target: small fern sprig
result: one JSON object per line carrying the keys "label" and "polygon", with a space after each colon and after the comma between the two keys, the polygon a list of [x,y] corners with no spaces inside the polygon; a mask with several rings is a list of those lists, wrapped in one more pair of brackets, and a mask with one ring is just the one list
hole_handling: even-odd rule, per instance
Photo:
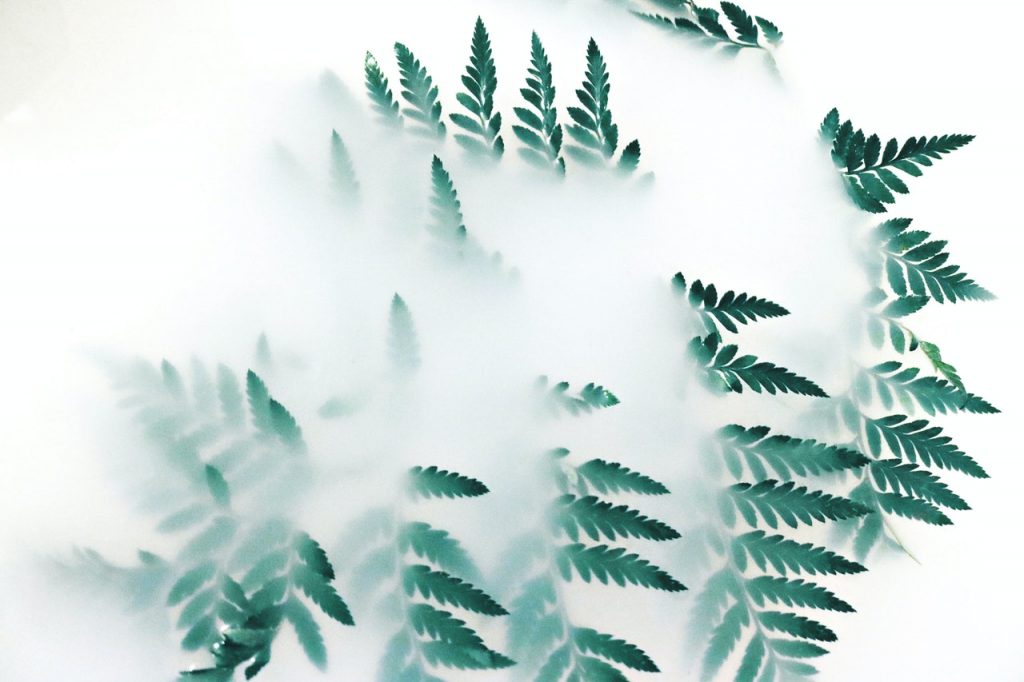
{"label": "small fern sprig", "polygon": [[399,104],[393,96],[388,79],[381,69],[375,57],[367,50],[364,61],[364,76],[366,89],[373,108],[382,122],[386,125],[392,127],[402,127],[402,120]]}
{"label": "small fern sprig", "polygon": [[509,561],[518,565],[517,577],[519,586],[511,602],[509,645],[522,664],[540,679],[626,679],[619,667],[646,672],[658,672],[658,667],[644,651],[632,643],[574,622],[563,594],[563,585],[577,578],[588,583],[595,580],[603,584],[634,585],[673,592],[687,589],[662,569],[614,544],[625,537],[667,542],[681,537],[673,528],[626,505],[605,500],[595,493],[668,494],[664,484],[616,463],[595,459],[579,465],[569,464],[570,452],[562,447],[548,452],[547,470],[558,494],[548,508],[543,530],[514,545]]}
{"label": "small fern sprig", "polygon": [[[576,95],[582,107],[569,107],[567,111],[574,122],[566,130],[576,144],[567,146],[566,152],[574,160],[584,165],[593,166],[607,165],[612,159],[618,147],[619,139],[618,126],[613,121],[609,105],[610,79],[605,61],[595,40],[591,37],[587,49],[587,71],[581,88],[576,90]],[[641,151],[639,140],[633,140],[623,149],[616,166],[621,173],[633,173],[639,162]]]}
{"label": "small fern sprig", "polygon": [[531,38],[531,64],[525,87],[519,90],[523,98],[533,109],[515,106],[514,111],[522,125],[512,125],[513,132],[526,147],[518,149],[520,156],[530,164],[543,168],[553,168],[560,174],[565,174],[565,162],[561,155],[563,138],[562,126],[558,123],[555,102],[556,88],[553,82],[552,67],[543,45],[537,33],[533,32]]}
{"label": "small fern sprig", "polygon": [[832,159],[841,173],[848,195],[860,209],[873,213],[887,212],[886,205],[895,203],[897,194],[907,194],[910,188],[893,170],[898,170],[909,176],[920,177],[924,167],[928,167],[945,155],[965,146],[974,139],[974,135],[956,134],[908,139],[901,145],[892,137],[883,148],[878,134],[866,135],[862,129],[855,129],[850,119],[841,123],[838,109],[832,109],[821,124],[820,133],[823,140],[831,146]]}
{"label": "small fern sprig", "polygon": [[[691,0],[652,0],[657,4],[675,10],[677,17],[635,10],[631,10],[634,16],[659,26],[718,45],[737,50],[747,48],[770,49],[778,46],[782,42],[783,34],[774,23],[760,16],[752,16],[737,4],[730,2],[720,2],[721,12],[713,8],[700,6]],[[720,20],[723,14],[732,26],[733,33],[728,32]]]}
{"label": "small fern sprig", "polygon": [[331,137],[330,160],[330,169],[333,189],[339,198],[347,204],[353,204],[358,200],[360,187],[352,161],[347,148],[343,140],[336,130],[332,130]]}
{"label": "small fern sprig", "polygon": [[737,356],[738,346],[734,344],[721,345],[722,339],[718,332],[702,337],[694,337],[687,346],[688,353],[700,371],[699,375],[704,384],[715,391],[742,393],[744,384],[757,394],[764,391],[770,394],[778,392],[818,397],[827,397],[826,393],[811,380],[796,374],[785,368],[766,361],[760,361],[756,356],[750,355]]}
{"label": "small fern sprig", "polygon": [[771,301],[744,293],[737,294],[730,289],[720,297],[714,284],[709,283],[705,286],[699,279],[692,282],[688,288],[686,280],[682,273],[676,273],[672,279],[672,287],[675,294],[680,297],[684,297],[689,306],[699,315],[700,320],[708,334],[719,333],[718,324],[734,334],[738,332],[737,323],[746,324],[760,319],[773,318],[788,315],[789,311],[780,305]]}
{"label": "small fern sprig", "polygon": [[401,43],[395,42],[394,49],[401,77],[400,82],[402,86],[401,96],[410,105],[402,108],[402,113],[419,124],[415,132],[431,137],[445,138],[446,128],[442,118],[442,105],[438,97],[438,90],[431,77],[410,49]]}
{"label": "small fern sprig", "polygon": [[[378,679],[382,682],[398,679],[436,679],[433,671],[438,669],[479,670],[505,668],[515,664],[513,660],[489,647],[471,624],[452,613],[455,608],[479,616],[497,617],[509,614],[495,599],[468,581],[477,579],[477,571],[462,546],[445,531],[420,521],[407,521],[404,510],[376,510],[358,521],[353,531],[363,548],[350,574],[353,591],[363,599],[384,593],[378,609],[400,623],[400,628],[390,639],[380,663]],[[404,488],[409,500],[436,498],[472,498],[488,493],[488,488],[476,479],[436,467],[417,467],[408,470]],[[354,544],[351,538],[341,544],[346,548]]]}
{"label": "small fern sprig", "polygon": [[587,384],[575,395],[569,392],[570,384],[564,380],[548,387],[548,376],[540,376],[536,383],[536,390],[544,396],[544,404],[550,414],[557,416],[564,412],[572,416],[610,407],[619,404],[619,400],[616,395],[604,387],[591,382]]}
{"label": "small fern sprig", "polygon": [[472,116],[459,113],[450,114],[450,121],[471,134],[457,134],[453,137],[468,152],[498,160],[504,152],[504,142],[500,134],[502,118],[500,112],[494,112],[494,95],[497,85],[496,69],[489,36],[482,19],[478,17],[475,24],[472,40],[470,61],[462,78],[462,82],[467,91],[456,94],[458,101]]}

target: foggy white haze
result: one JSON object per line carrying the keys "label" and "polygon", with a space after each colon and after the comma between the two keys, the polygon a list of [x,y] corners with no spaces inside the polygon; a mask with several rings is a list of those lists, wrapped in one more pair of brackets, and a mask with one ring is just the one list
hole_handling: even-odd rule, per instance
{"label": "foggy white haze", "polygon": [[[344,574],[343,530],[362,510],[395,502],[403,469],[434,464],[482,480],[492,492],[479,498],[423,502],[415,511],[460,538],[481,569],[484,585],[502,602],[505,553],[541,512],[539,462],[550,447],[621,462],[668,484],[674,495],[636,500],[636,507],[681,531],[683,539],[634,547],[691,589],[677,593],[574,582],[564,587],[575,619],[642,646],[670,680],[698,680],[703,649],[687,627],[701,580],[687,528],[700,522],[697,445],[703,435],[727,423],[768,424],[777,432],[825,439],[798,419],[816,399],[749,393],[711,396],[689,378],[680,310],[669,285],[673,273],[777,301],[792,314],[744,328],[740,348],[812,379],[830,393],[845,391],[854,344],[850,325],[866,287],[855,250],[856,235],[879,221],[849,205],[816,129],[831,106],[882,138],[972,132],[978,139],[928,170],[890,211],[949,241],[954,260],[999,300],[927,307],[912,322],[920,337],[938,342],[969,387],[1002,409],[1001,415],[954,415],[937,421],[992,477],[978,480],[943,471],[941,476],[972,505],[946,527],[891,520],[918,560],[876,549],[864,574],[819,580],[858,610],[822,617],[840,638],[816,664],[824,682],[1024,680],[1018,542],[1020,455],[1016,438],[1020,280],[1020,92],[1001,74],[1019,67],[1018,47],[994,30],[1024,21],[1024,10],[991,0],[971,4],[898,2],[824,3],[745,0],[746,10],[768,17],[786,33],[773,63],[753,49],[731,59],[636,20],[613,0],[522,0],[518,2],[204,2],[0,0],[0,360],[3,380],[0,571],[5,589],[0,621],[4,681],[171,681],[178,670],[210,664],[207,651],[181,651],[170,608],[129,614],[120,599],[52,570],[78,547],[94,548],[115,564],[132,565],[140,548],[171,558],[184,539],[153,530],[160,517],[142,509],[141,487],[164,476],[157,456],[96,358],[172,362],[187,380],[192,358],[258,373],[301,425],[314,481],[289,510],[298,526],[323,543]],[[607,62],[620,145],[638,137],[649,184],[572,166],[562,183],[520,161],[511,127],[529,62],[530,31],[540,34],[553,65],[561,123],[585,72],[587,40],[596,39]],[[493,42],[506,153],[494,167],[471,161],[454,141],[428,141],[379,126],[364,93],[363,56],[371,50],[399,93],[392,43],[407,44],[433,76],[446,114],[455,112],[476,15],[483,17]],[[355,629],[319,617],[330,659],[326,674],[311,666],[285,627],[259,680],[372,680],[390,631],[340,576],[337,586],[357,617]],[[441,157],[459,193],[468,234],[516,277],[475,273],[437,258],[428,235],[431,156]],[[612,389],[622,404],[579,417],[543,418],[532,389],[539,376]],[[388,360],[388,310],[397,291],[413,316],[423,365],[412,378],[398,379]],[[332,192],[329,153],[332,128],[345,139],[362,190],[359,205],[348,211]],[[502,619],[473,620],[492,649],[506,651]],[[515,680],[509,671],[444,672],[450,680]],[[350,415],[325,420],[316,413],[332,397],[355,406]],[[259,334],[267,334],[272,362],[257,365]],[[265,504],[291,503],[286,485]]]}

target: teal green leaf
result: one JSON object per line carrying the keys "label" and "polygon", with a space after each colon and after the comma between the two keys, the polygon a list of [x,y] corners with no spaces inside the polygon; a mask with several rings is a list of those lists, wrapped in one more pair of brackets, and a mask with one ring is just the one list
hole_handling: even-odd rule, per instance
{"label": "teal green leaf", "polygon": [[769,427],[761,426],[747,428],[734,424],[721,428],[717,434],[722,454],[731,473],[738,478],[742,475],[744,462],[757,479],[769,478],[767,468],[773,469],[777,478],[785,481],[797,476],[817,475],[857,468],[866,465],[870,460],[857,451],[839,446],[827,445],[813,440],[795,438],[783,435],[769,435]]}
{"label": "teal green leaf", "polygon": [[640,648],[622,639],[618,639],[590,628],[583,628],[575,627],[572,632],[573,640],[578,650],[584,653],[590,653],[639,671],[650,672],[659,672],[658,668],[652,659]]}
{"label": "teal green leaf", "polygon": [[853,612],[854,608],[824,587],[799,579],[765,576],[758,576],[745,581],[745,586],[751,598],[759,607],[764,606],[765,602],[781,603],[786,605],[846,612]]}
{"label": "teal green leaf", "polygon": [[763,361],[752,355],[737,356],[738,347],[731,344],[719,347],[720,339],[719,334],[711,334],[704,338],[694,337],[688,345],[688,353],[706,370],[702,377],[706,384],[713,390],[742,393],[744,384],[757,393],[765,391],[772,395],[778,392],[820,397],[827,397],[826,393],[812,381],[796,374],[785,368]]}
{"label": "teal green leaf", "polygon": [[957,447],[949,436],[942,435],[941,427],[931,425],[925,420],[910,420],[906,415],[897,414],[875,419],[868,419],[863,423],[868,442],[876,444],[871,454],[877,458],[881,456],[881,445],[883,441],[893,455],[904,458],[911,462],[919,461],[928,466],[934,465],[940,468],[958,471],[977,478],[987,478],[988,474],[976,461]]}
{"label": "teal green leaf", "polygon": [[593,459],[579,466],[576,471],[582,482],[603,494],[625,492],[646,495],[664,495],[669,493],[669,489],[661,483],[645,475],[630,469],[620,464],[599,459]]}
{"label": "teal green leaf", "polygon": [[168,594],[167,602],[168,606],[175,606],[194,594],[213,578],[216,568],[214,562],[206,562],[192,568],[181,576],[172,586]]}
{"label": "teal green leaf", "polygon": [[832,575],[837,574],[853,574],[863,572],[867,569],[860,564],[849,560],[825,548],[788,539],[780,535],[767,535],[764,531],[755,530],[736,537],[732,543],[732,551],[733,559],[740,570],[746,570],[748,556],[761,571],[767,570],[769,566],[777,572],[784,576],[790,573],[799,573]]}
{"label": "teal green leaf", "polygon": [[231,499],[228,484],[219,469],[211,465],[205,465],[205,480],[210,493],[216,503],[223,508],[230,508]]}
{"label": "teal green leaf", "polygon": [[291,574],[293,583],[329,617],[345,625],[354,625],[354,621],[348,606],[338,594],[334,587],[328,583],[325,577],[302,564],[292,565]]}
{"label": "teal green leaf", "polygon": [[599,545],[591,547],[576,543],[560,547],[556,559],[558,568],[565,580],[571,580],[573,568],[584,582],[590,582],[592,577],[603,584],[608,584],[609,579],[622,587],[629,583],[645,587],[673,592],[686,590],[686,587],[666,572],[635,554],[627,554],[624,548],[611,548],[605,545]]}
{"label": "teal green leaf", "polygon": [[435,564],[443,570],[464,578],[475,579],[478,573],[468,554],[456,539],[450,536],[447,531],[436,529],[424,522],[411,522],[404,526],[398,536],[399,547],[403,552],[411,550],[414,554]]}
{"label": "teal green leaf", "polygon": [[744,602],[738,602],[726,611],[721,621],[713,631],[703,658],[702,671],[702,679],[710,680],[721,667],[734,649],[742,636],[743,628],[750,623],[750,614]]}
{"label": "teal green leaf", "polygon": [[485,494],[490,491],[484,484],[477,480],[451,471],[440,469],[436,466],[425,467],[415,466],[409,472],[410,489],[413,495],[417,495],[424,498],[439,497],[455,498],[460,497],[477,497]]}
{"label": "teal green leaf", "polygon": [[676,273],[672,280],[672,286],[675,293],[686,300],[693,309],[697,311],[708,333],[718,333],[717,323],[733,333],[739,332],[736,323],[747,324],[760,319],[773,318],[788,315],[789,311],[780,305],[766,299],[743,293],[736,294],[732,289],[719,297],[714,284],[705,285],[699,280],[695,280],[687,289],[687,282],[682,273]]}
{"label": "teal green leaf", "polygon": [[217,392],[225,423],[231,427],[241,426],[244,421],[244,413],[242,405],[242,395],[235,374],[222,363],[218,366],[217,377]]}
{"label": "teal green leaf", "polygon": [[497,84],[496,68],[492,52],[490,38],[482,19],[478,16],[473,32],[470,61],[462,80],[466,92],[459,94],[459,101],[474,117],[457,114],[450,115],[452,122],[473,134],[469,139],[473,144],[464,144],[465,136],[456,136],[456,140],[471,152],[479,151],[493,158],[500,158],[504,150],[504,143],[500,134],[501,120],[500,113],[494,112],[494,96]]}
{"label": "teal green leaf", "polygon": [[398,127],[403,123],[399,111],[399,104],[394,98],[387,78],[381,70],[377,61],[371,53],[367,52],[365,57],[364,64],[365,85],[372,105],[382,122],[389,126]]}
{"label": "teal green leaf", "polygon": [[869,508],[845,498],[835,496],[816,490],[812,491],[803,486],[797,487],[794,481],[783,483],[769,479],[755,484],[737,483],[727,488],[725,498],[733,504],[749,525],[756,527],[758,514],[770,528],[777,528],[779,519],[788,526],[795,528],[802,524],[812,525],[815,521],[823,522],[829,520],[836,521],[861,516],[872,512]]}
{"label": "teal green leaf", "polygon": [[522,97],[531,108],[516,107],[514,111],[521,124],[512,126],[517,138],[528,148],[520,149],[520,155],[532,164],[553,169],[560,174],[565,173],[565,162],[561,155],[563,131],[557,119],[557,110],[555,104],[556,89],[553,83],[552,66],[538,35],[534,32],[531,36],[531,62],[525,87],[520,90]]}
{"label": "teal green leaf", "polygon": [[395,293],[392,299],[389,316],[389,356],[394,367],[402,372],[411,372],[416,370],[420,365],[419,345],[412,316],[404,300],[399,294]]}
{"label": "teal green leaf", "polygon": [[330,154],[330,168],[332,183],[335,192],[344,200],[350,203],[357,199],[359,194],[359,184],[352,161],[347,148],[343,140],[336,130],[332,130]]}
{"label": "teal green leaf", "polygon": [[766,611],[758,613],[756,617],[764,627],[770,630],[781,632],[806,639],[829,642],[836,641],[837,637],[834,632],[824,625],[806,617],[795,614],[783,612]]}
{"label": "teal green leaf", "polygon": [[498,616],[509,614],[505,609],[486,593],[470,584],[441,571],[434,571],[423,564],[404,567],[402,576],[405,592],[411,596],[418,591],[425,597],[434,599],[443,605],[448,604],[486,615]]}
{"label": "teal green leaf", "polygon": [[284,615],[294,628],[299,642],[311,663],[321,670],[326,670],[327,654],[326,647],[319,627],[309,611],[298,599],[292,597],[285,603],[283,611]]}
{"label": "teal green leaf", "polygon": [[402,109],[403,114],[419,124],[417,131],[429,136],[444,137],[446,132],[445,125],[442,121],[442,105],[438,98],[438,90],[427,71],[411,51],[404,44],[395,42],[394,48],[400,72],[401,96],[410,105]]}
{"label": "teal green leaf", "polygon": [[579,531],[583,530],[592,540],[599,540],[602,536],[610,540],[620,537],[633,537],[659,541],[676,539],[681,536],[678,532],[663,522],[644,516],[638,511],[623,505],[615,505],[592,496],[577,497],[573,495],[564,495],[555,502],[556,518],[561,530],[575,542],[579,540]]}
{"label": "teal green leaf", "polygon": [[937,476],[913,463],[901,461],[897,459],[885,459],[871,463],[870,469],[876,484],[881,491],[891,490],[895,493],[905,493],[951,509],[966,510],[970,508],[964,500],[946,486]]}

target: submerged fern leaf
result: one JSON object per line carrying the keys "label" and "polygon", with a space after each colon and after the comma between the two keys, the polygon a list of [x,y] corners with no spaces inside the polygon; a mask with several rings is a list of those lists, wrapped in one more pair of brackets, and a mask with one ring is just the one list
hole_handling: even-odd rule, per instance
{"label": "submerged fern leaf", "polygon": [[402,86],[401,96],[410,106],[401,109],[404,115],[420,124],[415,132],[443,139],[446,133],[445,125],[441,119],[442,113],[442,105],[438,98],[438,91],[427,71],[413,53],[404,44],[395,42],[394,48],[401,76],[400,82]]}
{"label": "submerged fern leaf", "polygon": [[482,19],[478,16],[473,32],[470,61],[462,80],[466,92],[458,93],[457,99],[472,116],[456,113],[450,114],[450,121],[471,134],[455,134],[455,140],[469,152],[493,158],[500,158],[504,150],[504,142],[500,134],[502,120],[500,113],[494,112],[494,95],[497,84],[496,70],[491,48],[490,38]]}
{"label": "submerged fern leaf", "polygon": [[630,469],[620,464],[599,459],[593,459],[579,466],[576,470],[580,478],[587,484],[602,493],[608,493],[629,492],[646,495],[664,495],[669,493],[669,489],[659,482],[645,475]]}
{"label": "submerged fern leaf", "polygon": [[720,347],[721,338],[716,332],[703,338],[695,336],[688,345],[689,354],[706,370],[701,377],[707,385],[715,391],[742,393],[744,384],[757,393],[765,391],[771,394],[778,392],[820,397],[827,397],[826,393],[812,381],[796,374],[785,368],[763,361],[752,355],[737,356],[738,346],[731,344]]}
{"label": "submerged fern leaf", "polygon": [[490,489],[478,480],[450,471],[440,469],[436,466],[430,466],[426,468],[415,466],[409,472],[410,489],[413,494],[424,498],[439,497],[453,498],[458,497],[475,497],[488,493]]}
{"label": "submerged fern leaf", "polygon": [[557,122],[557,111],[554,103],[556,91],[553,81],[551,64],[537,33],[533,32],[531,38],[531,64],[525,87],[519,90],[523,98],[533,109],[515,106],[514,111],[522,125],[512,125],[513,133],[526,146],[519,150],[521,157],[533,165],[544,168],[554,168],[560,175],[565,173],[565,162],[561,155],[563,136],[562,126]]}
{"label": "submerged fern leaf", "polygon": [[344,201],[350,203],[356,200],[359,194],[359,185],[352,162],[344,142],[336,130],[332,130],[331,141],[331,172],[333,185],[336,192]]}
{"label": "submerged fern leaf", "polygon": [[573,495],[564,495],[556,501],[556,519],[561,529],[574,541],[578,540],[579,530],[583,530],[592,540],[599,540],[602,536],[612,541],[619,537],[633,537],[659,541],[678,539],[681,535],[672,528],[658,520],[646,517],[636,510],[623,505],[613,505],[594,496],[577,497]]}
{"label": "submerged fern leaf", "polygon": [[392,364],[399,372],[407,373],[417,370],[420,364],[419,346],[413,321],[412,316],[404,300],[399,294],[395,293],[392,299],[389,316],[389,354]]}
{"label": "submerged fern leaf", "polygon": [[794,529],[802,523],[807,525],[828,520],[835,521],[858,517],[871,513],[871,509],[851,500],[822,492],[809,490],[804,486],[797,487],[794,482],[781,483],[770,479],[755,484],[738,483],[729,487],[721,505],[727,521],[731,526],[732,510],[725,502],[733,504],[750,526],[756,527],[758,514],[770,528],[777,528],[779,519]]}
{"label": "submerged fern leaf", "polygon": [[399,110],[399,104],[394,98],[387,78],[381,70],[377,61],[371,53],[367,52],[365,57],[364,64],[365,85],[373,107],[378,114],[382,122],[389,126],[398,127],[402,126],[402,119]]}
{"label": "submerged fern leaf", "polygon": [[627,554],[624,548],[613,548],[603,545],[590,547],[577,543],[560,547],[556,558],[557,566],[564,579],[570,580],[574,568],[584,582],[590,582],[592,577],[603,584],[607,584],[609,579],[622,587],[629,583],[651,588],[673,592],[686,590],[685,586],[660,568],[634,554]]}
{"label": "submerged fern leaf", "polygon": [[789,311],[780,305],[768,300],[743,293],[737,294],[731,290],[719,297],[714,284],[705,285],[698,279],[688,286],[686,280],[682,273],[676,273],[672,280],[672,288],[678,296],[684,296],[691,307],[697,311],[708,333],[718,333],[716,323],[720,324],[733,334],[739,332],[736,323],[745,324],[761,319],[778,317],[788,315]]}
{"label": "submerged fern leaf", "polygon": [[647,672],[659,672],[658,668],[650,657],[640,648],[626,641],[597,631],[591,628],[578,628],[573,628],[572,634],[573,642],[580,651],[593,654],[636,670]]}
{"label": "submerged fern leaf", "polygon": [[931,425],[925,420],[910,420],[906,415],[897,414],[875,419],[864,419],[864,433],[872,455],[877,458],[881,456],[883,441],[894,456],[902,457],[911,462],[921,461],[926,466],[934,465],[943,469],[955,470],[977,478],[987,478],[988,474],[976,461],[957,447],[949,436],[943,436],[941,427]]}
{"label": "submerged fern leaf", "polygon": [[746,569],[748,556],[761,571],[765,571],[770,566],[777,572],[784,576],[790,572],[812,574],[853,574],[867,571],[865,567],[858,563],[849,560],[825,548],[815,546],[809,543],[800,543],[779,535],[767,535],[764,531],[755,530],[736,537],[732,544],[732,557],[741,571]]}

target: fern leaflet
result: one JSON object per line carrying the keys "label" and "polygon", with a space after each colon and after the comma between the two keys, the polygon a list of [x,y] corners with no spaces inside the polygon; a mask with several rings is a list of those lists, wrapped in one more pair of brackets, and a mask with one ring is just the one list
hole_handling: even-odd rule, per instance
{"label": "fern leaflet", "polygon": [[557,119],[557,110],[554,103],[556,91],[553,81],[551,63],[538,36],[535,31],[531,37],[531,65],[525,88],[520,89],[521,97],[534,108],[515,107],[514,112],[522,125],[512,125],[513,132],[526,147],[519,150],[520,156],[530,164],[543,168],[554,168],[560,175],[565,173],[565,162],[561,155],[563,130]]}
{"label": "fern leaflet", "polygon": [[470,62],[461,80],[467,92],[457,93],[457,99],[472,116],[458,113],[450,114],[450,121],[471,134],[455,134],[456,141],[467,150],[473,153],[500,159],[504,150],[504,143],[500,133],[502,119],[500,113],[494,112],[494,94],[497,84],[496,70],[491,48],[490,38],[482,19],[477,17],[472,40]]}

